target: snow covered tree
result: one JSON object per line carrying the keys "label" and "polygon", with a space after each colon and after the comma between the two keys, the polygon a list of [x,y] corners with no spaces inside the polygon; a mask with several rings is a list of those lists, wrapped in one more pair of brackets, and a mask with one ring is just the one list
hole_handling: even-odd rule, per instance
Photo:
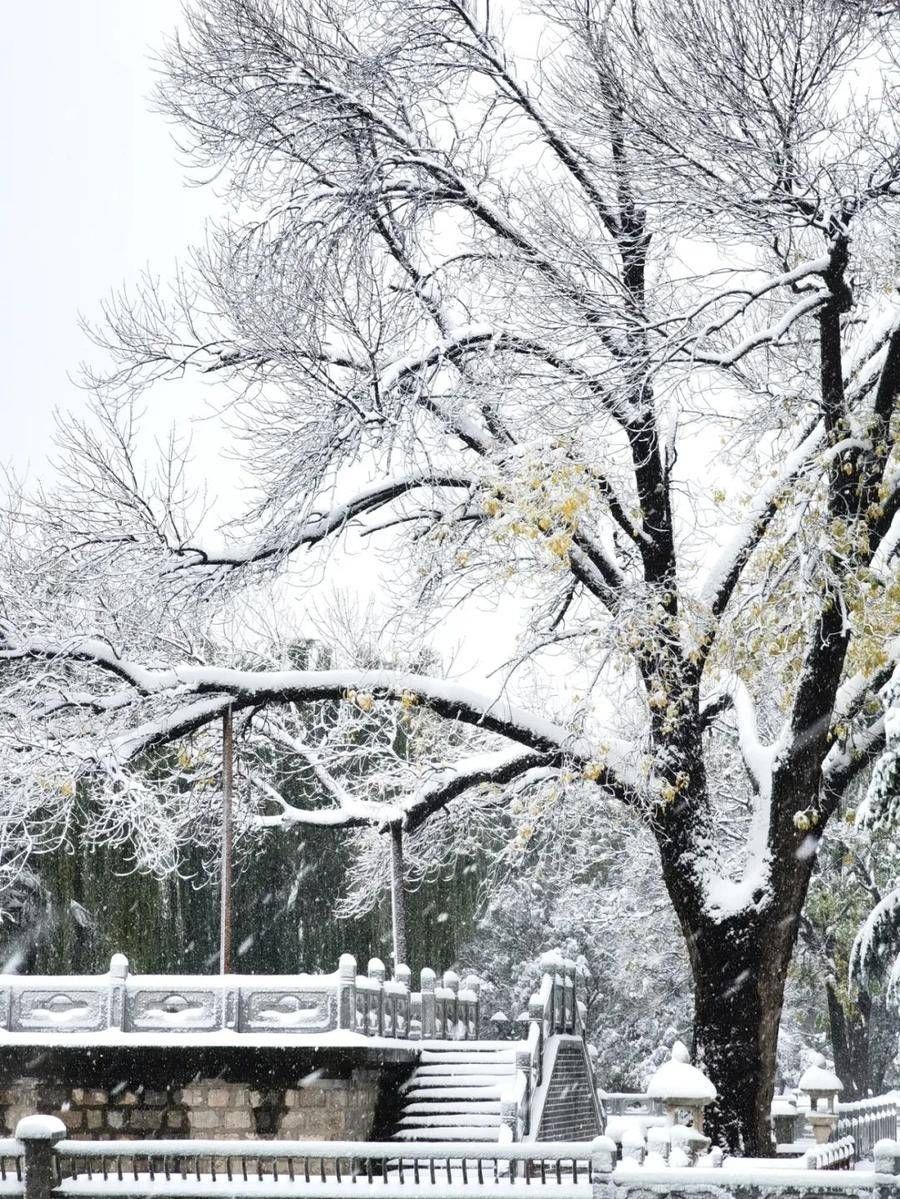
{"label": "snow covered tree", "polygon": [[642,1091],[660,1060],[654,1055],[672,1027],[680,1037],[689,1033],[692,1007],[689,967],[677,925],[656,873],[646,875],[643,887],[628,876],[628,867],[647,860],[646,847],[643,854],[626,854],[601,884],[544,881],[524,869],[493,890],[472,939],[463,948],[460,967],[481,977],[487,1004],[513,1021],[527,1008],[530,995],[540,987],[542,954],[557,949],[583,966],[579,988],[586,1005],[587,1040],[596,1050],[596,1081],[603,1089]]}
{"label": "snow covered tree", "polygon": [[[414,830],[447,804],[487,787],[530,797],[520,836],[560,805],[624,803],[650,828],[694,973],[694,1048],[720,1094],[710,1125],[720,1141],[764,1153],[784,984],[819,838],[849,780],[881,745],[883,726],[871,696],[894,672],[900,363],[894,204],[900,191],[895,14],[877,4],[814,0],[549,0],[536,12],[463,0],[193,0],[166,60],[161,102],[198,169],[225,185],[234,209],[166,287],[152,278],[110,302],[100,334],[114,364],[94,377],[98,415],[69,425],[59,487],[13,513],[2,566],[3,784],[24,829],[43,799],[63,812],[68,773],[89,767],[106,780],[106,812],[140,822],[178,819],[135,792],[128,766],[233,709],[252,728],[280,705],[336,702],[347,715],[343,743],[327,732],[303,749],[334,802],[318,821]],[[484,690],[461,685],[439,670],[246,668],[246,657],[210,654],[209,621],[238,626],[259,586],[343,538],[395,569],[398,632],[434,629],[449,609],[492,599],[521,627],[515,656]],[[149,477],[136,464],[140,402],[193,377],[207,382],[254,490],[244,520],[216,532],[190,497],[191,461],[174,450]],[[352,723],[389,709],[422,730],[422,753],[393,759],[374,786],[339,769],[351,752]]]}
{"label": "snow covered tree", "polygon": [[869,909],[854,941],[850,957],[850,976],[863,988],[880,981],[885,984],[888,1001],[895,1010],[900,1008],[900,853],[897,848],[896,833],[900,819],[900,777],[897,770],[900,757],[900,694],[895,683],[884,688],[886,744],[873,769],[866,794],[855,815],[857,825],[876,838],[880,836],[879,877],[873,875],[869,893]]}
{"label": "snow covered tree", "polygon": [[[835,821],[823,838],[800,927],[800,949],[789,984],[795,1009],[803,1008],[807,1026],[828,1035],[835,1071],[844,1083],[846,1099],[858,1099],[883,1092],[885,1075],[896,1052],[896,1022],[886,1004],[884,990],[877,978],[853,978],[848,966],[860,925],[873,903],[879,902],[884,885],[892,880],[898,865],[893,847],[883,835],[859,828],[848,828],[844,821]],[[853,808],[844,810],[845,821],[853,822]]]}

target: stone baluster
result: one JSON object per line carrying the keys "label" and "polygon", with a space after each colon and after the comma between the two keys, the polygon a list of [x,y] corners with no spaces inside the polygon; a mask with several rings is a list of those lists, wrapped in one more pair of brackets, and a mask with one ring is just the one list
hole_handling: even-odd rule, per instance
{"label": "stone baluster", "polygon": [[435,994],[436,976],[434,970],[426,966],[420,973],[421,1015],[422,1039],[432,1038],[436,1037],[436,1005]]}
{"label": "stone baluster", "polygon": [[50,1199],[57,1182],[57,1172],[55,1160],[55,1145],[66,1137],[66,1128],[62,1120],[51,1115],[32,1115],[20,1119],[15,1130],[15,1137],[23,1145],[24,1163],[24,1182],[23,1193],[24,1199]]}
{"label": "stone baluster", "polygon": [[564,959],[564,1003],[563,1026],[561,1031],[572,1034],[575,1030],[575,975],[576,967],[575,962],[569,959]]}
{"label": "stone baluster", "polygon": [[110,987],[108,1017],[109,1028],[124,1029],[126,1020],[126,984],[129,971],[129,962],[126,954],[116,953],[111,956],[109,970]]}
{"label": "stone baluster", "polygon": [[356,958],[352,954],[346,953],[340,956],[338,968],[337,995],[337,1019],[339,1028],[357,1031],[357,1006],[356,987],[357,967]]}
{"label": "stone baluster", "polygon": [[459,976],[454,972],[449,970],[444,972],[442,980],[443,987],[452,993],[452,998],[447,1001],[447,1007],[445,1013],[445,1035],[450,1039],[459,1039],[459,1031],[458,1027],[459,1017],[459,1002],[458,998],[459,986]]}
{"label": "stone baluster", "polygon": [[373,994],[369,993],[367,1008],[367,1034],[381,1036],[384,1032],[384,989],[383,985],[386,975],[386,969],[384,963],[379,959],[373,958],[368,961],[367,972],[368,979],[376,985],[377,989]]}
{"label": "stone baluster", "polygon": [[397,998],[394,1016],[394,1036],[409,1037],[411,1018],[411,970],[406,964],[398,964],[394,972],[394,980],[403,987],[403,993]]}
{"label": "stone baluster", "polygon": [[518,1106],[514,1099],[505,1097],[501,1099],[500,1109],[500,1117],[501,1127],[509,1130],[509,1140],[514,1141],[519,1140],[518,1117]]}
{"label": "stone baluster", "polygon": [[558,992],[557,982],[558,978],[557,968],[558,958],[554,952],[547,952],[542,955],[540,963],[543,974],[550,979],[549,1011],[545,1012],[543,1017],[545,1021],[544,1036],[550,1036],[556,1032],[556,1021],[558,1000],[557,996]]}
{"label": "stone baluster", "polygon": [[480,1035],[480,991],[481,981],[476,975],[468,975],[464,981],[464,988],[475,996],[470,1017],[467,1023],[467,1035],[477,1040]]}
{"label": "stone baluster", "polygon": [[542,1081],[544,1024],[541,997],[537,994],[532,994],[529,1000],[528,1011],[530,1027],[537,1029],[536,1040],[536,1046],[534,1052],[534,1076],[532,1082],[533,1087],[539,1086]]}

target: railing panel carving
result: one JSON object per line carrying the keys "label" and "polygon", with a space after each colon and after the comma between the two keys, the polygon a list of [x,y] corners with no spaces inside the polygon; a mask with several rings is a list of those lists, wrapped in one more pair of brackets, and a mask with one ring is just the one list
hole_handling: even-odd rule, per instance
{"label": "railing panel carving", "polygon": [[351,955],[342,955],[337,972],[330,975],[261,976],[177,976],[129,974],[127,958],[115,954],[108,974],[96,976],[48,977],[0,975],[0,1033],[58,1035],[119,1030],[124,1034],[194,1034],[230,1030],[249,1033],[312,1034],[342,1029],[362,1036],[398,1039],[474,1039],[480,1035],[479,981],[472,976],[461,989],[457,975],[447,972],[438,987],[433,970],[422,970],[421,992],[411,992],[411,971],[401,964],[391,980],[379,959],[370,960],[365,976],[357,974],[357,963]]}

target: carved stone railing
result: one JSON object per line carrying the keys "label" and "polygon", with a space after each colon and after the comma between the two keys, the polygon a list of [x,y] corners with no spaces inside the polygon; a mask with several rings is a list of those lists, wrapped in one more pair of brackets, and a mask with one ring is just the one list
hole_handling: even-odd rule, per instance
{"label": "carved stone railing", "polygon": [[599,1095],[607,1116],[664,1116],[664,1107],[662,1101],[643,1093],[617,1092],[600,1091]]}
{"label": "carved stone railing", "polygon": [[68,1035],[118,1030],[125,1034],[201,1034],[227,1030],[240,1033],[317,1034],[339,1029],[371,1037],[462,1040],[478,1038],[480,1025],[479,980],[470,976],[461,987],[458,975],[446,972],[439,987],[433,970],[421,971],[421,992],[411,993],[411,971],[402,964],[388,980],[383,962],[372,958],[364,975],[357,974],[356,960],[349,954],[342,955],[336,973],[325,975],[249,975],[195,976],[130,974],[125,955],[115,954],[107,974],[96,976],[48,976],[0,975],[0,1045],[3,1033]]}
{"label": "carved stone railing", "polygon": [[[825,1144],[830,1145],[852,1139],[857,1161],[870,1158],[877,1142],[888,1139],[894,1140],[897,1134],[898,1116],[897,1094],[893,1093],[851,1102],[839,1103],[831,1117],[832,1125],[830,1136]],[[809,1122],[809,1100],[804,1094],[778,1096],[772,1103],[772,1124],[779,1155],[799,1157],[808,1151],[808,1143],[814,1131]]]}
{"label": "carved stone railing", "polygon": [[855,1145],[857,1158],[864,1159],[870,1157],[876,1143],[885,1139],[895,1140],[897,1136],[897,1105],[895,1096],[890,1094],[853,1102],[837,1103],[837,1121],[834,1135],[835,1141],[852,1137]]}

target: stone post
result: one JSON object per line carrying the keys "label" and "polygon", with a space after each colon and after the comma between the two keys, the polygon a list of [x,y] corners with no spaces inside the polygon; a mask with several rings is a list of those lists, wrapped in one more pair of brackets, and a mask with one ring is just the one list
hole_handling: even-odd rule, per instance
{"label": "stone post", "polygon": [[518,1118],[518,1107],[515,1099],[509,1098],[501,1098],[500,1113],[501,1128],[505,1128],[509,1130],[509,1140],[514,1142],[519,1139]]}
{"label": "stone post", "polygon": [[900,1174],[900,1143],[890,1138],[885,1138],[875,1143],[873,1150],[874,1168],[877,1173],[893,1175]]}
{"label": "stone post", "polygon": [[648,1159],[652,1155],[658,1158],[661,1164],[665,1164],[669,1158],[671,1146],[671,1137],[670,1130],[666,1127],[648,1127],[646,1137]]}
{"label": "stone post", "polygon": [[454,972],[449,970],[444,972],[442,982],[444,988],[452,993],[452,998],[448,1003],[445,1013],[445,1035],[452,1039],[458,1039],[459,1005],[458,999],[459,985],[459,976]]}
{"label": "stone post", "polygon": [[435,1034],[435,990],[436,976],[433,969],[426,967],[421,970],[420,977],[422,1039],[433,1038]]}
{"label": "stone post", "polygon": [[[586,1039],[586,1030],[587,1008],[584,1002],[580,1000],[576,1000],[576,1009],[578,1016],[578,1025],[579,1023],[582,1039]],[[577,1029],[572,1030],[577,1032]]]}
{"label": "stone post", "polygon": [[629,1162],[639,1166],[643,1164],[646,1148],[643,1136],[638,1129],[629,1127],[624,1130],[621,1140],[622,1162]]}
{"label": "stone post", "polygon": [[539,994],[532,994],[529,1000],[528,1011],[530,1025],[537,1028],[537,1042],[534,1055],[535,1061],[535,1071],[532,1083],[533,1087],[539,1086],[542,1081],[542,1068],[544,1027],[542,1003]]}
{"label": "stone post", "polygon": [[590,1180],[592,1188],[592,1199],[610,1199],[615,1193],[615,1185],[613,1181],[613,1172],[616,1166],[617,1156],[617,1150],[615,1142],[607,1136],[598,1136],[591,1141],[590,1170]]}
{"label": "stone post", "polygon": [[563,1033],[574,1033],[576,1024],[576,963],[569,959],[564,959],[564,1006]]}
{"label": "stone post", "polygon": [[[400,1035],[406,1037],[410,1036],[411,1014],[411,970],[406,964],[398,964],[394,971],[394,980],[404,988],[403,995],[398,997],[397,1006],[395,1010],[394,1035]],[[400,1029],[398,1029],[397,1013],[399,1016]]]}
{"label": "stone post", "polygon": [[340,956],[338,968],[337,995],[337,1016],[339,1028],[356,1031],[356,986],[357,966],[355,957],[351,954],[345,953]]}
{"label": "stone post", "polygon": [[[378,986],[375,1002],[375,1035],[382,1036],[384,1031],[384,1004],[385,1000],[383,984],[386,976],[386,969],[384,964],[380,959],[374,958],[369,960],[367,968],[367,977]],[[367,997],[367,1010],[372,998],[371,993]]]}
{"label": "stone post", "polygon": [[479,978],[474,975],[468,975],[464,981],[464,988],[469,991],[475,996],[474,1009],[472,1016],[473,1036],[476,1040],[480,1038],[480,989],[481,983]]}
{"label": "stone post", "polygon": [[547,951],[541,957],[540,962],[542,973],[549,976],[551,980],[550,1008],[545,1035],[549,1036],[558,1031],[556,1026],[558,1006],[558,984],[559,978],[558,974],[559,958],[558,954],[552,951]]}
{"label": "stone post", "polygon": [[66,1136],[66,1127],[59,1118],[49,1115],[33,1115],[21,1119],[15,1130],[15,1138],[22,1143],[24,1155],[24,1199],[50,1199],[57,1180],[55,1145]]}
{"label": "stone post", "polygon": [[771,1123],[776,1144],[786,1144],[794,1142],[797,1118],[797,1109],[794,1103],[787,1099],[780,1097],[773,1100],[771,1107]]}
{"label": "stone post", "polygon": [[129,971],[129,962],[126,954],[116,953],[111,956],[108,974],[110,982],[109,1009],[108,1013],[109,1027],[119,1029],[125,1029],[126,1012],[125,995],[127,978]]}

